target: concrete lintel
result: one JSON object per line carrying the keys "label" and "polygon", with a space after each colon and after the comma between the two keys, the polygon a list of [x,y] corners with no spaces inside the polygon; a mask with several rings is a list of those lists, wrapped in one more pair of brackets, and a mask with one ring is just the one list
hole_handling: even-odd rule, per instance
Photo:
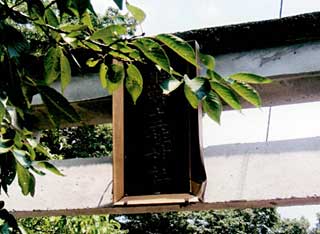
{"label": "concrete lintel", "polygon": [[37,177],[36,196],[32,198],[22,196],[16,182],[10,187],[9,196],[1,195],[0,199],[5,201],[9,210],[13,211],[18,216],[49,215],[67,214],[74,215],[84,214],[156,212],[178,210],[193,210],[214,209],[277,206],[320,204],[320,170],[319,166],[320,162],[320,137],[310,138],[269,142],[212,146],[205,149],[205,160],[208,182],[205,197],[205,203],[194,204],[189,206],[173,205],[115,207],[111,204],[112,192],[112,165],[110,159],[77,159],[54,162],[66,176],[60,177],[49,174],[43,177]]}

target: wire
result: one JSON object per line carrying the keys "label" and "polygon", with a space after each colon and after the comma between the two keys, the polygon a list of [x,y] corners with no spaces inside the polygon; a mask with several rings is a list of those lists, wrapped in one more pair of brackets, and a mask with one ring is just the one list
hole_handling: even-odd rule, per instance
{"label": "wire", "polygon": [[267,126],[266,137],[265,142],[268,142],[270,128],[271,114],[272,107],[270,105],[269,109],[268,120]]}
{"label": "wire", "polygon": [[283,2],[285,0],[281,0],[280,5],[279,19],[280,18],[282,18]]}

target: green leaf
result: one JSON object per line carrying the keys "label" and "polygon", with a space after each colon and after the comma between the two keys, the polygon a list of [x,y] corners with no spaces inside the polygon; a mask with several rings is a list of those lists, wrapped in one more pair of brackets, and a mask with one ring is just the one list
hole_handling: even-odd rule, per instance
{"label": "green leaf", "polygon": [[105,42],[106,45],[108,45],[119,38],[120,38],[121,35],[125,35],[127,34],[127,30],[125,26],[119,25],[110,25],[93,33],[93,34],[90,38],[90,39],[95,40],[99,40],[99,39]]}
{"label": "green leaf", "polygon": [[247,73],[237,73],[230,76],[228,76],[234,80],[247,83],[258,84],[265,84],[273,82],[271,81],[273,80],[264,77],[253,74]]}
{"label": "green leaf", "polygon": [[48,85],[52,84],[55,80],[59,78],[61,73],[60,63],[60,59],[61,55],[62,52],[60,47],[50,47],[48,51],[44,58],[44,76],[46,84]]}
{"label": "green leaf", "polygon": [[73,11],[73,13],[77,15],[79,17],[81,17],[86,11],[90,6],[90,0],[72,0],[69,9]]}
{"label": "green leaf", "polygon": [[14,180],[16,175],[16,161],[12,154],[5,154],[0,156],[0,163],[1,167],[0,174],[0,187],[1,185],[3,189],[7,194],[7,186],[11,184]]}
{"label": "green leaf", "polygon": [[145,19],[146,15],[145,15],[144,11],[137,7],[132,5],[127,2],[126,1],[126,6],[129,12],[131,13],[138,23],[142,23]]}
{"label": "green leaf", "polygon": [[82,31],[86,29],[87,29],[88,26],[86,25],[73,24],[69,23],[71,24],[65,24],[60,26],[59,28],[64,31],[71,33],[72,32]]}
{"label": "green leaf", "polygon": [[6,113],[6,109],[4,105],[0,99],[0,124],[1,124]]}
{"label": "green leaf", "polygon": [[234,109],[239,110],[241,109],[241,105],[239,100],[235,93],[228,87],[225,85],[221,84],[217,82],[211,81],[213,82],[210,82],[211,87],[226,103]]}
{"label": "green leaf", "polygon": [[6,153],[10,151],[14,143],[12,139],[4,139],[0,138],[0,154]]}
{"label": "green leaf", "polygon": [[107,87],[107,73],[108,69],[107,64],[106,66],[103,62],[100,66],[99,75],[100,80],[101,84],[101,85],[105,90]]}
{"label": "green leaf", "polygon": [[45,11],[45,20],[47,24],[52,26],[54,27],[58,27],[59,25],[59,21],[55,14],[51,8],[47,8]]}
{"label": "green leaf", "polygon": [[50,150],[46,147],[40,144],[37,144],[35,148],[36,151],[44,155],[49,158],[51,157]]}
{"label": "green leaf", "polygon": [[29,168],[32,162],[31,161],[26,151],[14,148],[12,152],[15,158],[20,164],[21,165],[26,168]]}
{"label": "green leaf", "polygon": [[34,161],[36,158],[36,154],[33,147],[28,144],[25,144],[26,148],[27,147],[29,155],[31,160]]}
{"label": "green leaf", "polygon": [[42,171],[40,170],[39,170],[32,166],[30,166],[30,169],[36,173],[37,174],[42,176],[46,174]]}
{"label": "green leaf", "polygon": [[1,45],[7,46],[7,50],[10,58],[19,57],[21,54],[28,53],[29,48],[29,44],[24,35],[18,30],[10,25],[2,24],[1,23],[0,32],[0,37]]}
{"label": "green leaf", "polygon": [[143,80],[142,76],[140,72],[136,66],[132,64],[129,64],[127,70],[127,76],[125,85],[127,89],[131,96],[134,103],[135,105],[139,96],[141,95],[143,87]]}
{"label": "green leaf", "polygon": [[171,34],[159,34],[161,35],[157,35],[156,38],[157,39],[163,43],[171,49],[181,57],[190,63],[198,67],[198,65],[196,59],[195,53],[193,49],[187,42],[180,38]]}
{"label": "green leaf", "polygon": [[101,61],[99,59],[97,60],[93,58],[91,58],[87,60],[86,65],[89,67],[94,67]]}
{"label": "green leaf", "polygon": [[199,99],[197,100],[202,100],[207,94],[209,91],[207,87],[207,79],[206,79],[202,77],[196,77],[192,79],[190,79],[186,76],[184,77],[185,83],[196,96]]}
{"label": "green leaf", "polygon": [[71,69],[70,64],[68,59],[61,50],[60,64],[61,70],[61,88],[63,93],[65,89],[69,84],[71,80]]}
{"label": "green leaf", "polygon": [[54,123],[58,125],[60,123],[60,119],[65,119],[70,122],[75,122],[80,121],[80,118],[77,113],[67,100],[58,92],[52,88],[45,86],[39,85],[38,87],[41,97],[43,101],[46,106],[50,116],[54,122]]}
{"label": "green leaf", "polygon": [[203,102],[203,107],[204,111],[208,114],[209,117],[215,121],[220,124],[220,120],[222,109],[222,105],[220,100],[218,96],[212,91],[210,91],[208,95],[206,97]]}
{"label": "green leaf", "polygon": [[213,56],[205,54],[199,53],[199,57],[201,62],[206,68],[210,70],[214,70],[215,68],[215,60]]}
{"label": "green leaf", "polygon": [[163,81],[160,85],[161,89],[162,87],[163,93],[164,94],[166,95],[170,93],[179,87],[182,83],[182,81],[180,81],[174,77],[173,76],[169,76],[171,77]]}
{"label": "green leaf", "polygon": [[87,47],[95,51],[101,52],[102,50],[101,48],[93,43],[86,41],[81,41],[81,43],[83,43],[85,48],[87,48]]}
{"label": "green leaf", "polygon": [[261,105],[261,101],[260,97],[258,93],[253,87],[248,84],[243,83],[235,81],[230,85],[232,89],[238,93],[239,95],[250,103],[257,107],[260,107]]}
{"label": "green leaf", "polygon": [[87,12],[86,12],[82,15],[81,20],[81,22],[85,25],[91,30],[94,30],[94,26],[93,26],[90,14]]}
{"label": "green leaf", "polygon": [[123,7],[123,0],[113,0],[119,8],[121,11]]}
{"label": "green leaf", "polygon": [[111,65],[111,69],[108,69],[107,74],[107,89],[109,93],[113,93],[121,84],[125,76],[125,73],[123,63],[118,62],[118,63],[113,64]]}
{"label": "green leaf", "polygon": [[16,163],[16,169],[18,177],[18,182],[23,194],[23,195],[27,195],[30,193],[33,197],[35,190],[35,179],[34,177],[28,170],[18,163]]}
{"label": "green leaf", "polygon": [[133,43],[133,45],[137,47],[146,57],[157,65],[158,65],[165,71],[169,73],[171,72],[169,59],[167,55],[163,49],[158,43],[153,40],[149,38],[138,38],[140,39],[136,39]]}
{"label": "green leaf", "polygon": [[210,70],[207,70],[207,75],[210,79],[211,81],[215,81],[219,83],[226,83],[225,79],[222,78],[219,74],[214,71]]}
{"label": "green leaf", "polygon": [[191,89],[190,88],[190,87],[185,84],[184,87],[184,92],[185,96],[192,107],[195,109],[198,107],[199,100],[198,99],[194,92],[193,93]]}
{"label": "green leaf", "polygon": [[116,51],[110,51],[109,54],[110,55],[114,58],[119,60],[124,61],[131,62],[132,60],[131,58],[127,56],[122,53],[120,53]]}
{"label": "green leaf", "polygon": [[64,176],[64,174],[63,174],[52,164],[46,161],[41,161],[43,162],[39,162],[38,161],[37,166],[45,169],[59,176]]}

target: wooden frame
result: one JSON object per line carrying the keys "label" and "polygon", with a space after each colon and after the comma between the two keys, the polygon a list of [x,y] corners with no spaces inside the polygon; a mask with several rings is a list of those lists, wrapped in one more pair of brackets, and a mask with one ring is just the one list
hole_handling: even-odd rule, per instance
{"label": "wooden frame", "polygon": [[[124,128],[125,122],[124,118],[125,94],[123,84],[113,95],[112,109],[113,113],[113,201],[114,205],[138,205],[163,204],[186,203],[191,203],[202,201],[205,187],[194,182],[189,178],[189,193],[158,194],[156,195],[129,196],[125,196],[125,185],[124,181],[125,177],[124,149],[125,145]],[[199,139],[200,149],[202,149],[201,128],[202,107],[199,105],[198,112],[198,117],[197,119],[199,127]],[[194,68],[194,72],[188,66],[183,68],[187,71],[193,73],[193,75],[200,75],[201,72],[199,68]],[[194,41],[195,51],[199,50],[198,44]],[[203,152],[200,150],[202,165],[203,163]],[[189,168],[189,176],[191,176],[191,168]],[[189,165],[191,165],[191,159],[189,159]],[[198,60],[198,55],[196,52],[196,56]]]}
{"label": "wooden frame", "polygon": [[[201,191],[200,194],[203,192],[203,188],[197,188],[195,184],[190,180],[190,193],[168,194],[151,195],[135,196],[125,196],[124,183],[124,89],[123,84],[113,95],[113,163],[113,201],[114,205],[139,205],[162,204],[189,203],[192,203],[201,201],[201,195],[191,194],[193,191],[197,190]],[[201,124],[202,108],[199,106],[198,110],[199,124]],[[202,143],[201,134],[199,134],[200,147],[202,148]]]}

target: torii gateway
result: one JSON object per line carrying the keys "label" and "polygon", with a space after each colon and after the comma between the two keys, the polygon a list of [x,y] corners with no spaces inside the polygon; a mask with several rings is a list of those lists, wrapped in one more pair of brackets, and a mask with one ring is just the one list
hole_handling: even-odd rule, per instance
{"label": "torii gateway", "polygon": [[[13,212],[17,217],[51,215],[106,214],[115,214],[172,211],[200,210],[233,208],[285,206],[292,205],[320,204],[320,141],[317,137],[312,139],[290,140],[284,142],[258,143],[226,147],[212,146],[204,150],[204,159],[207,175],[207,185],[204,202],[190,203],[176,203],[177,197],[161,197],[162,201],[150,201],[124,206],[116,206],[112,201],[112,160],[108,158],[94,159],[75,159],[52,162],[67,176],[63,177],[48,174],[43,177],[37,176],[36,194],[34,198],[22,196],[16,182],[9,189],[10,198],[2,194],[0,199],[5,201],[7,209]],[[241,71],[246,71],[269,77],[275,81],[271,84],[257,87],[265,106],[273,106],[287,104],[320,101],[320,13],[312,13],[273,20],[189,31],[177,34],[187,40],[196,40],[203,52],[216,55],[216,69],[222,76]],[[83,123],[94,124],[112,122],[112,98],[100,86],[99,79],[92,79],[97,74],[89,74],[83,78],[73,77],[73,83],[65,93],[68,99],[79,112]],[[41,121],[36,125],[44,128],[48,127],[48,122],[41,117],[44,110],[35,99],[36,111]]]}

